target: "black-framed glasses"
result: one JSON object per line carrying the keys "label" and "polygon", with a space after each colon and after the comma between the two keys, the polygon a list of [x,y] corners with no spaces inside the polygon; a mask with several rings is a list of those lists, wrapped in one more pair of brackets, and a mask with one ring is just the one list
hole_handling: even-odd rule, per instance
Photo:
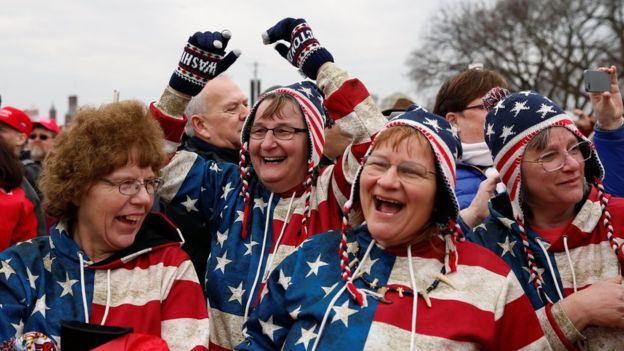
{"label": "black-framed glasses", "polygon": [[50,137],[50,136],[46,134],[42,134],[32,133],[34,134],[30,134],[29,139],[33,140],[38,139],[44,141],[49,139]]}
{"label": "black-framed glasses", "polygon": [[257,140],[263,140],[269,131],[272,131],[275,138],[281,140],[291,140],[296,133],[303,133],[309,130],[305,128],[297,128],[289,126],[280,126],[273,128],[269,128],[263,127],[257,126],[259,127],[252,127],[250,133],[250,138]]}
{"label": "black-framed glasses", "polygon": [[474,109],[477,109],[486,110],[486,108],[484,104],[480,104],[478,105],[474,105],[465,107],[462,111]]}
{"label": "black-framed glasses", "polygon": [[562,152],[556,151],[547,152],[539,156],[538,160],[523,160],[523,162],[538,163],[542,165],[543,169],[547,172],[554,172],[564,167],[567,157],[569,156],[579,163],[588,160],[592,155],[592,149],[590,143],[587,141],[582,141],[571,146]]}
{"label": "black-framed glasses", "polygon": [[101,181],[108,184],[112,186],[117,186],[120,193],[124,195],[131,196],[135,195],[139,193],[142,187],[144,187],[147,193],[151,195],[155,194],[159,190],[162,185],[163,181],[161,178],[157,178],[147,179],[143,181],[137,180],[131,180],[115,181],[103,178],[100,178]]}
{"label": "black-framed glasses", "polygon": [[436,172],[428,170],[425,166],[419,163],[408,161],[402,162],[397,165],[391,163],[383,157],[372,155],[370,155],[365,158],[363,171],[364,171],[373,176],[383,176],[392,166],[396,166],[397,176],[402,180],[409,183],[416,183],[425,179],[430,175],[435,175]]}

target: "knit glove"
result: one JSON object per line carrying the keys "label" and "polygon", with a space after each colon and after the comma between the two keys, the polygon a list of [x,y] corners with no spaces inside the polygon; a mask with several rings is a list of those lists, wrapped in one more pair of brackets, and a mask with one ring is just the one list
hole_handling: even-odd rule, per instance
{"label": "knit glove", "polygon": [[235,49],[226,54],[225,49],[232,33],[227,29],[221,32],[197,32],[189,38],[178,65],[170,79],[169,86],[179,92],[187,95],[194,96],[198,94],[209,80],[215,77],[226,70],[229,66],[233,64],[241,54],[240,50]]}
{"label": "knit glove", "polygon": [[319,41],[315,38],[310,27],[304,19],[285,18],[262,34],[264,44],[272,44],[279,40],[283,40],[290,43],[290,47],[283,43],[276,44],[275,48],[280,54],[283,57],[296,67],[306,76],[314,80],[316,79],[319,68],[326,62],[335,62],[330,52],[320,45]]}

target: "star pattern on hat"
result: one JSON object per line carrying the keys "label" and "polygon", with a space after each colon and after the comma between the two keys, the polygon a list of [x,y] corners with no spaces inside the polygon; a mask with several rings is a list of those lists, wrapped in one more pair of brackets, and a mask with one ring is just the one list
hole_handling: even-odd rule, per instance
{"label": "star pattern on hat", "polygon": [[422,124],[425,124],[430,126],[435,129],[436,134],[441,128],[438,124],[438,120],[431,118],[425,118],[425,122]]}
{"label": "star pattern on hat", "polygon": [[503,143],[506,143],[507,138],[513,135],[515,135],[515,132],[512,131],[513,127],[513,125],[511,126],[503,126],[501,135],[500,136],[501,139],[503,139]]}
{"label": "star pattern on hat", "polygon": [[514,112],[514,117],[517,117],[520,112],[525,110],[529,110],[531,109],[527,106],[526,105],[527,101],[518,101],[514,103],[514,107],[509,111]]}
{"label": "star pattern on hat", "polygon": [[544,119],[547,114],[551,113],[555,113],[554,107],[551,105],[541,104],[539,110],[536,111],[536,113],[539,113],[541,117],[541,119]]}

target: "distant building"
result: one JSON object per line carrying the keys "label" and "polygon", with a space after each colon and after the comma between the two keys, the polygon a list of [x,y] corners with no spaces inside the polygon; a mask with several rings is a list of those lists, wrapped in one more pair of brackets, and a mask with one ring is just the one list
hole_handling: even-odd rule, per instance
{"label": "distant building", "polygon": [[28,109],[24,109],[24,111],[31,119],[32,120],[38,120],[39,118],[39,110],[36,108],[30,108]]}
{"label": "distant building", "polygon": [[76,112],[78,105],[78,96],[76,95],[70,95],[68,98],[69,107],[68,105],[68,111],[65,116],[65,126],[69,125],[72,119]]}
{"label": "distant building", "polygon": [[57,120],[57,111],[54,106],[53,103],[49,111],[49,118],[55,121],[55,122],[59,122]]}

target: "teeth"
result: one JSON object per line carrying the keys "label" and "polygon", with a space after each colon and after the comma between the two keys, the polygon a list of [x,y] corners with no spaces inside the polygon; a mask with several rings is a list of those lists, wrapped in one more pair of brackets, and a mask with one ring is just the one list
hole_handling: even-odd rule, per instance
{"label": "teeth", "polygon": [[275,161],[279,161],[285,158],[281,157],[265,157],[264,160],[270,162]]}
{"label": "teeth", "polygon": [[389,203],[401,205],[402,204],[401,202],[388,199],[383,198],[378,196],[375,196],[375,197],[377,200]]}
{"label": "teeth", "polygon": [[140,220],[141,218],[141,216],[125,216],[124,218],[127,220],[136,222]]}

